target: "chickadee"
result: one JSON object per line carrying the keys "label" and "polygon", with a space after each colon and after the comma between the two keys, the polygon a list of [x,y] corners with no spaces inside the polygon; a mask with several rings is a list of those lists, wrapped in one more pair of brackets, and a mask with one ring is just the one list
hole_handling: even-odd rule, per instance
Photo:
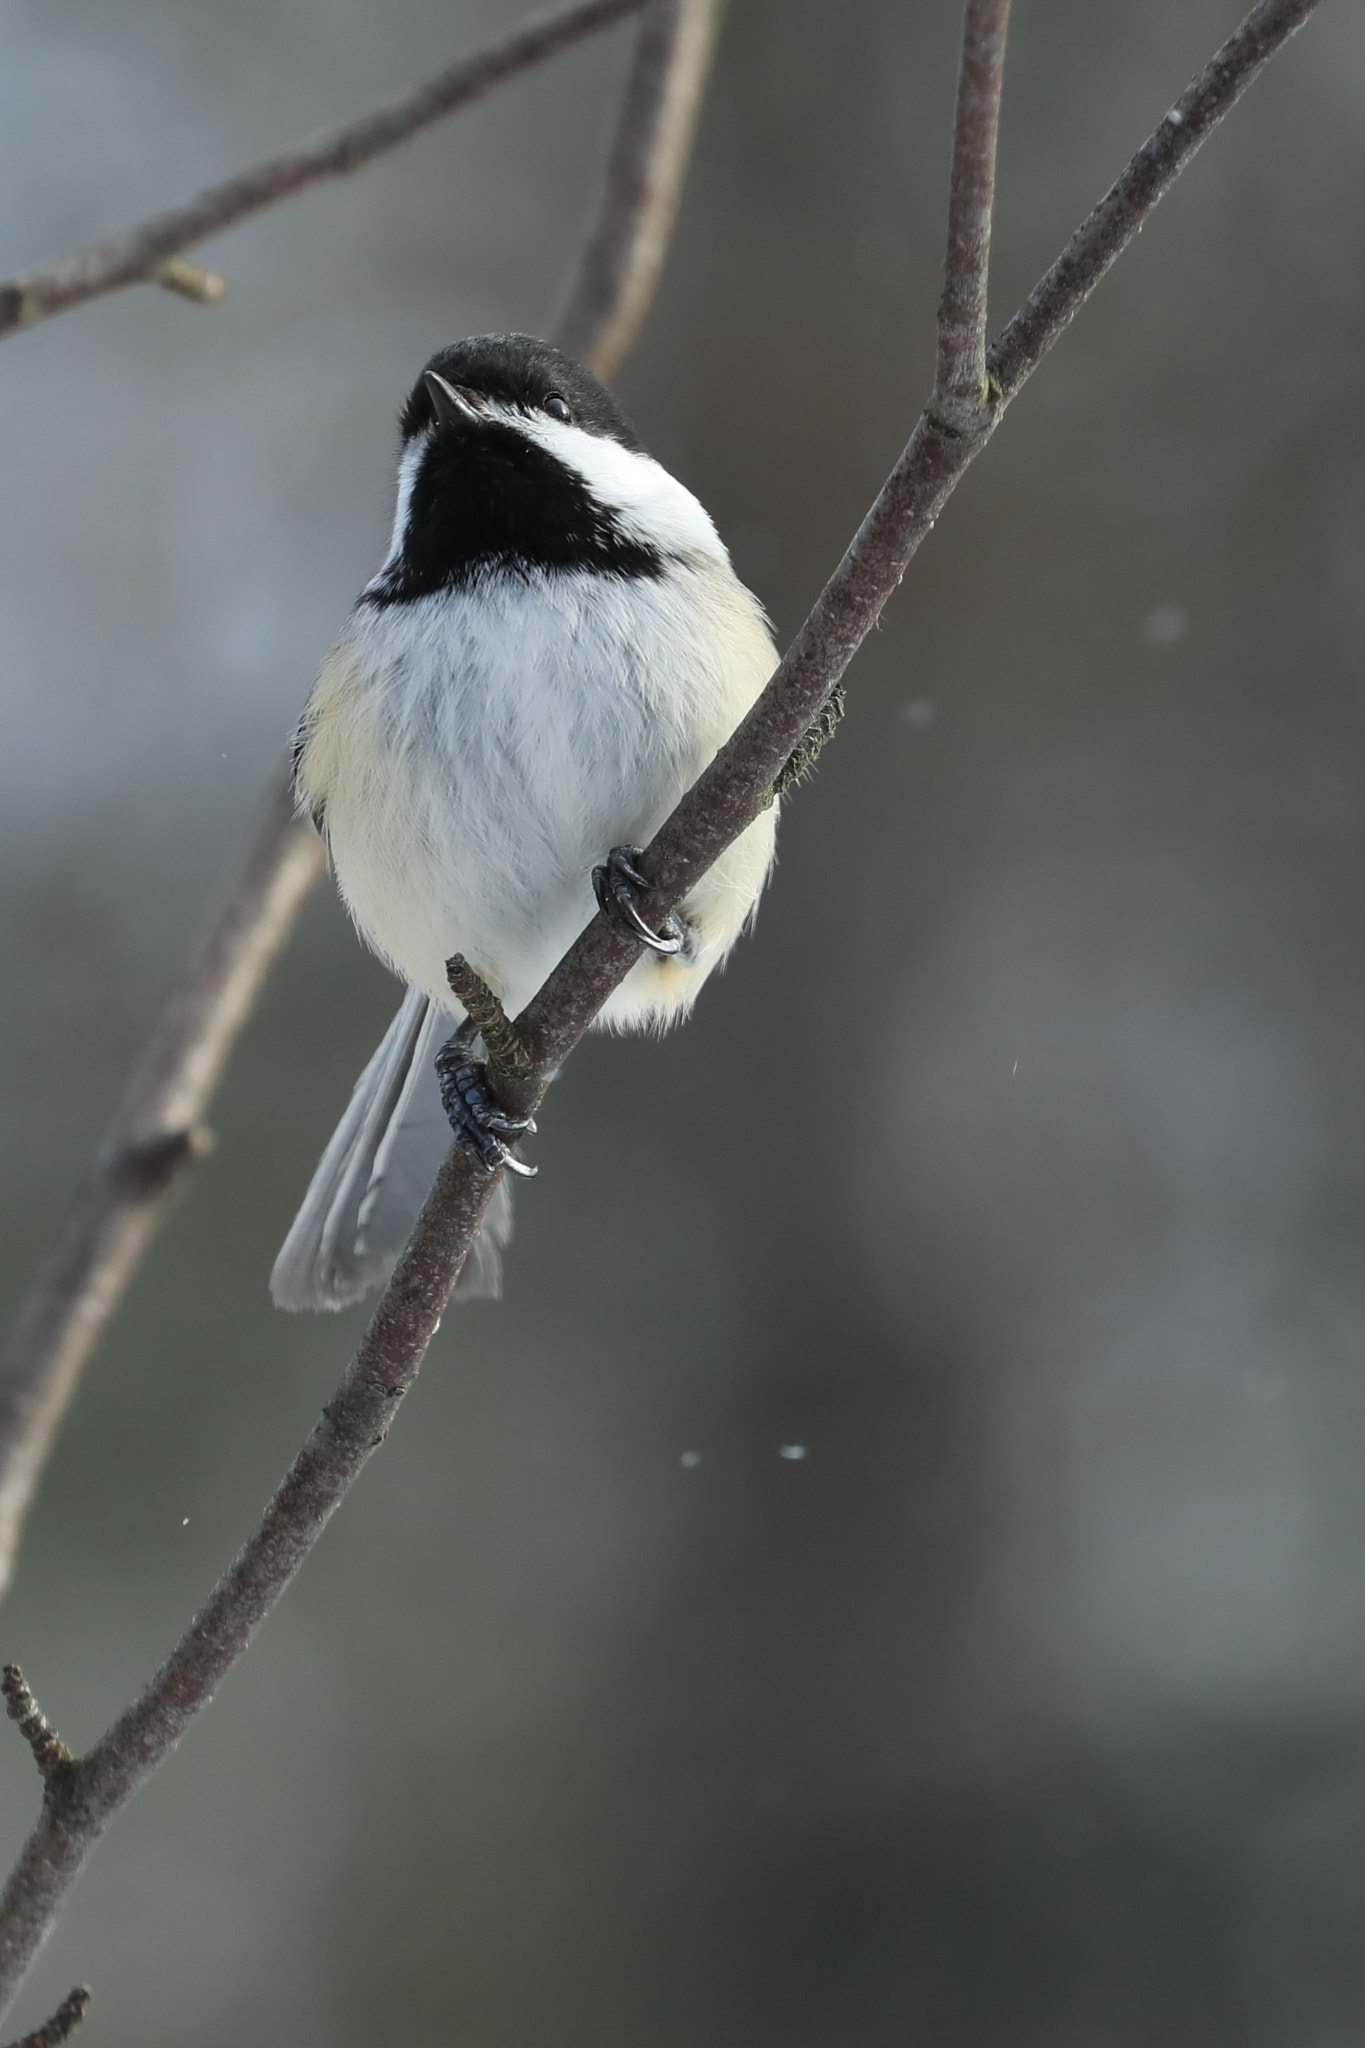
{"label": "chickadee", "polygon": [[[526,1127],[501,1114],[481,1086],[472,1028],[446,982],[446,960],[461,952],[515,1016],[601,905],[633,929],[646,948],[604,1007],[597,1022],[608,1029],[662,1028],[685,1016],[752,916],[774,855],[775,803],[728,848],[660,933],[648,929],[635,906],[642,883],[633,860],[753,704],[778,660],[762,607],[737,578],[711,520],[694,496],[645,452],[611,396],[587,371],[547,343],[517,334],[464,340],[431,358],[403,408],[396,516],[387,560],[361,595],[323,666],[296,734],[296,791],[325,837],[341,894],[363,938],[409,986],[396,1018],[361,1077],[272,1270],[272,1296],[284,1308],[340,1308],[388,1277],[454,1134],[480,1166],[531,1172],[508,1146]],[[466,1265],[459,1293],[496,1294],[510,1216],[504,1182]]]}

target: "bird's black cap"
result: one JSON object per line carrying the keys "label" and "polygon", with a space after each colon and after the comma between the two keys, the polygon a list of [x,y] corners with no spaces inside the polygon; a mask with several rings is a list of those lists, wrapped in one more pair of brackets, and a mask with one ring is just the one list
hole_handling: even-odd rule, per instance
{"label": "bird's black cap", "polygon": [[400,419],[404,443],[434,424],[435,418],[429,372],[447,381],[453,388],[529,412],[543,411],[549,398],[564,399],[574,425],[636,450],[640,445],[633,429],[608,391],[584,367],[546,341],[522,334],[500,334],[468,338],[438,351],[425,366],[408,397]]}

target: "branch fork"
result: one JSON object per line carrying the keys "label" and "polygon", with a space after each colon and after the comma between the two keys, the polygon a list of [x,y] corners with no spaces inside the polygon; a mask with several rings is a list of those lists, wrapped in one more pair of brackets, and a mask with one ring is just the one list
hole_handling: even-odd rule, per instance
{"label": "branch fork", "polygon": [[935,391],[920,416],[927,431],[949,442],[984,441],[993,431],[1004,403],[1000,387],[994,378],[988,375],[979,393],[971,395]]}

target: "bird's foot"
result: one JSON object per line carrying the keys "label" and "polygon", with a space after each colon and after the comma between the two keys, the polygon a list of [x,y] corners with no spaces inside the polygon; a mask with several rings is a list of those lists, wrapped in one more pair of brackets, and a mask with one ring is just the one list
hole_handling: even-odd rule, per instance
{"label": "bird's foot", "polygon": [[611,850],[605,863],[592,869],[592,884],[598,905],[656,953],[667,956],[686,954],[689,935],[676,913],[668,918],[661,933],[655,933],[639,914],[638,901],[650,886],[636,865],[640,857],[640,848],[617,846]]}
{"label": "bird's foot", "polygon": [[457,1143],[478,1168],[490,1174],[502,1166],[522,1177],[534,1177],[539,1169],[514,1157],[508,1141],[537,1131],[533,1118],[510,1115],[497,1104],[488,1087],[486,1065],[472,1056],[472,1048],[479,1034],[473,1019],[466,1019],[443,1045],[435,1061],[442,1102]]}

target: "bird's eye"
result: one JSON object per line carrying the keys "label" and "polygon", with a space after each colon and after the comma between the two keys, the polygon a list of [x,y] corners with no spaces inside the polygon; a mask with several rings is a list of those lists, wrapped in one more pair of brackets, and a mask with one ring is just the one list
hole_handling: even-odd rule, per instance
{"label": "bird's eye", "polygon": [[543,402],[543,409],[550,417],[562,422],[570,422],[572,418],[571,409],[566,399],[560,393],[551,393]]}

